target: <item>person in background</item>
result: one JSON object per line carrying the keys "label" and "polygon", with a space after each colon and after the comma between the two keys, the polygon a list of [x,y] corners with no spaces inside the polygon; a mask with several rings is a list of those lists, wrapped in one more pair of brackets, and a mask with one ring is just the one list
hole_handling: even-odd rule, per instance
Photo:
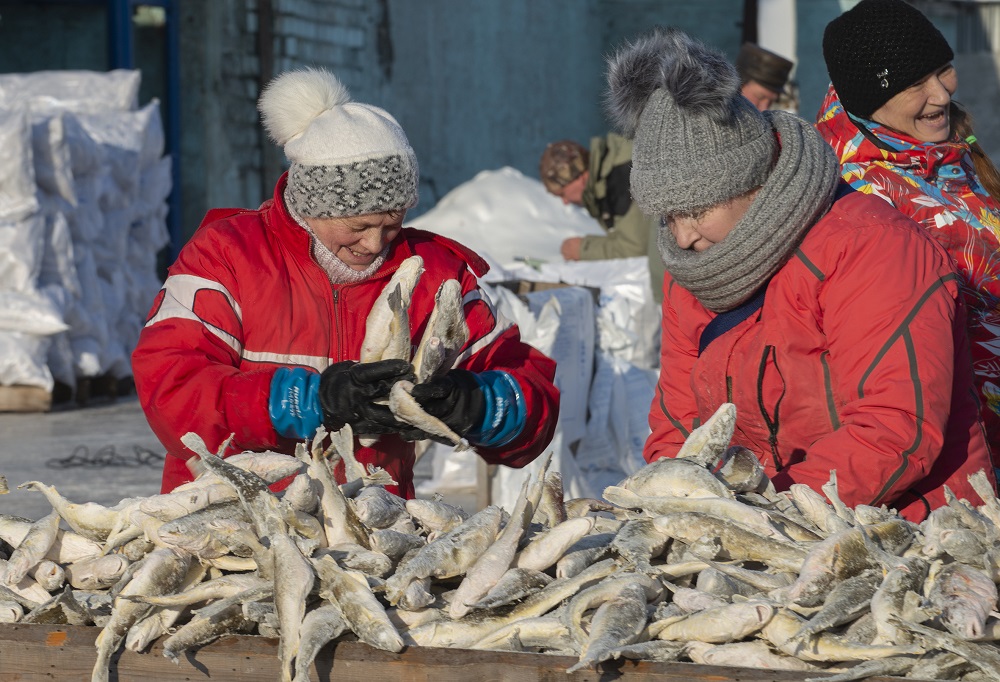
{"label": "person in background", "polygon": [[741,94],[738,73],[723,55],[675,29],[659,29],[622,48],[609,62],[609,101],[613,119],[634,142],[631,193],[644,213],[663,217],[657,240],[667,269],[662,312],[661,369],[649,417],[651,432],[643,449],[646,461],[675,456],[689,434],[725,403],[735,404],[737,419],[733,444],[752,449],[779,491],[799,482],[819,491],[836,470],[839,494],[848,505],[889,505],[916,522],[946,502],[943,487],[979,503],[966,477],[982,468],[994,479],[975,399],[958,281],[946,252],[908,218],[880,200],[841,184],[837,159],[812,125],[785,111],[759,111]]}
{"label": "person in background", "polygon": [[975,138],[968,113],[952,99],[958,85],[952,50],[940,31],[918,10],[902,0],[864,0],[828,24],[823,39],[824,56],[832,83],[817,117],[817,129],[838,154],[843,178],[859,191],[877,196],[920,223],[932,237],[948,251],[956,265],[965,302],[977,392],[990,448],[1000,448],[1000,211],[1000,175]]}
{"label": "person in background", "polygon": [[[536,458],[553,438],[560,398],[554,383],[555,362],[521,341],[518,328],[499,315],[476,281],[489,268],[479,256],[457,242],[429,232],[403,227],[405,212],[417,202],[418,165],[404,132],[389,112],[353,101],[335,75],[319,69],[284,72],[270,83],[258,100],[265,127],[290,160],[290,169],[278,180],[273,197],[256,210],[218,209],[210,211],[193,237],[182,249],[153,305],[132,358],[137,393],[150,425],[167,450],[161,490],[167,492],[192,478],[185,461],[194,455],[179,440],[188,432],[197,433],[213,451],[233,434],[227,453],[269,450],[292,454],[297,442],[312,437],[321,424],[334,431],[350,423],[356,436],[378,437],[370,447],[357,443],[356,457],[366,468],[383,467],[399,485],[386,488],[406,498],[413,497],[414,441],[429,434],[397,421],[384,403],[394,382],[414,378],[412,365],[405,359],[358,363],[368,315],[390,277],[408,257],[421,255],[425,269],[415,288],[409,309],[411,345],[418,344],[443,280],[459,280],[470,338],[451,365],[411,392],[424,409],[469,441],[486,461],[519,468]],[[343,463],[334,473],[343,482]]]}
{"label": "person in background", "polygon": [[754,43],[746,42],[741,46],[735,64],[741,80],[741,93],[760,111],[768,110],[778,99],[785,89],[793,62]]}
{"label": "person in background", "polygon": [[642,214],[632,199],[629,188],[632,142],[611,131],[605,136],[591,138],[589,150],[573,140],[562,140],[548,144],[540,159],[540,176],[546,189],[565,203],[584,207],[609,234],[601,236],[571,237],[561,243],[561,254],[567,261],[612,259],[644,256],[648,258],[651,285],[655,302],[662,300],[661,285],[664,270],[655,246],[655,222]]}

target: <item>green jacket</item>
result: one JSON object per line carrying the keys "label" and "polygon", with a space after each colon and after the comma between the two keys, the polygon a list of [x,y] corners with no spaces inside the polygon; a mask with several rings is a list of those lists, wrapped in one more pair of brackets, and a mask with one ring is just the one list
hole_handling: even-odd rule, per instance
{"label": "green jacket", "polygon": [[584,207],[609,234],[583,237],[580,260],[595,260],[647,256],[654,298],[659,303],[662,299],[662,286],[664,267],[656,245],[656,227],[659,222],[643,215],[631,198],[629,184],[631,165],[632,141],[612,132],[603,137],[591,138],[589,178],[583,194]]}

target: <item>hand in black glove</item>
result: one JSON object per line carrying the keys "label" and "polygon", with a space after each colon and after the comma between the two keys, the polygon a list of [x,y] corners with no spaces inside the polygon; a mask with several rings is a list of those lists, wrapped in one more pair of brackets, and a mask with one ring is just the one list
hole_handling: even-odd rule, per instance
{"label": "hand in black glove", "polygon": [[395,419],[387,405],[375,404],[376,400],[387,400],[392,386],[400,380],[415,381],[412,365],[405,360],[386,360],[369,363],[360,363],[353,361],[340,362],[330,366],[321,375],[319,393],[325,427],[332,431],[338,431],[347,423],[351,424],[354,433],[360,435],[374,435],[395,432],[406,426]]}
{"label": "hand in black glove", "polygon": [[[411,395],[427,413],[441,420],[463,438],[469,430],[480,426],[485,415],[485,404],[482,390],[473,373],[466,370],[454,369],[441,376],[414,386]],[[410,440],[432,437],[417,430],[405,431],[400,432],[404,439]]]}

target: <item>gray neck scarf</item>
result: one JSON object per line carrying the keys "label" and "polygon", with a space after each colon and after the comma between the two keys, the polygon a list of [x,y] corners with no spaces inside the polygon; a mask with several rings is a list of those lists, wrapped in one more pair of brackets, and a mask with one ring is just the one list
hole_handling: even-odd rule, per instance
{"label": "gray neck scarf", "polygon": [[747,212],[723,241],[700,253],[679,248],[669,228],[663,227],[658,232],[658,248],[667,270],[675,281],[694,295],[704,307],[714,312],[731,310],[747,300],[776,273],[798,246],[808,229],[826,213],[831,205],[840,177],[838,161],[832,149],[806,121],[785,112],[765,112],[780,135],[781,146],[776,165]]}

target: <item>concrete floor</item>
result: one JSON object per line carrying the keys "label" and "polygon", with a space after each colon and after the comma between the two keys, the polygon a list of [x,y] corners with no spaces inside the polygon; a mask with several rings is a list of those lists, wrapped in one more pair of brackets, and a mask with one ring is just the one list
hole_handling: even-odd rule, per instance
{"label": "concrete floor", "polygon": [[[50,512],[51,508],[45,497],[39,492],[17,490],[16,485],[34,480],[53,486],[71,502],[95,502],[105,505],[113,505],[123,498],[152,495],[159,492],[162,466],[162,447],[148,425],[137,400],[133,396],[84,407],[56,407],[52,412],[23,414],[15,413],[0,414],[0,475],[5,477],[11,492],[0,496],[0,512],[37,520]],[[474,490],[441,490],[446,500],[471,512],[476,511]],[[432,472],[430,458],[422,458],[416,468],[416,483],[429,479]]]}

